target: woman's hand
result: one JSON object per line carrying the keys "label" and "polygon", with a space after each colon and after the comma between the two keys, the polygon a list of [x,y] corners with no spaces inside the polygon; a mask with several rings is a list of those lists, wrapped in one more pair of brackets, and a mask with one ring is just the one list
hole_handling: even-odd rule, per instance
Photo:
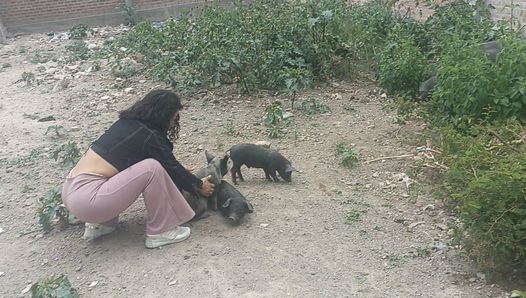
{"label": "woman's hand", "polygon": [[198,191],[202,196],[207,197],[211,196],[214,190],[215,185],[208,180],[212,179],[210,175],[206,177],[201,179],[203,181],[202,186]]}

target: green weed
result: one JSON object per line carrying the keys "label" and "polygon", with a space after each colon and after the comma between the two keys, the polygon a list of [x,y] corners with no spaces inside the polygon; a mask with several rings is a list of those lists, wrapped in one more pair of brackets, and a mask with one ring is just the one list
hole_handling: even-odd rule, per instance
{"label": "green weed", "polygon": [[78,24],[76,25],[75,25],[69,30],[71,38],[74,39],[82,39],[88,36],[89,26],[82,24]]}
{"label": "green weed", "polygon": [[317,99],[313,97],[308,98],[302,102],[302,110],[305,114],[309,115],[313,115],[319,113],[319,114],[323,114],[331,112],[331,110],[328,106],[323,104]]}
{"label": "green weed", "polygon": [[62,202],[61,195],[61,187],[55,187],[47,192],[45,196],[39,199],[40,207],[36,210],[39,218],[39,223],[46,232],[51,231],[53,222],[57,217],[62,226],[67,226],[68,224],[69,211],[65,207]]}
{"label": "green weed", "polygon": [[31,286],[31,291],[32,297],[41,298],[53,298],[57,297],[68,298],[79,298],[80,296],[75,288],[72,287],[68,279],[65,275],[61,275],[56,278],[44,278],[39,280]]}
{"label": "green weed", "polygon": [[60,162],[65,169],[70,169],[75,166],[78,161],[80,157],[80,150],[75,142],[67,141],[69,142],[59,145],[55,145],[51,153],[52,158],[56,161],[60,159]]}
{"label": "green weed", "polygon": [[351,167],[356,165],[359,161],[357,153],[351,148],[347,146],[343,143],[338,143],[336,146],[336,150],[339,155],[340,155],[342,164],[347,167]]}
{"label": "green weed", "polygon": [[24,72],[23,71],[21,80],[26,83],[26,86],[30,86],[34,85],[37,81],[35,74],[31,72]]}

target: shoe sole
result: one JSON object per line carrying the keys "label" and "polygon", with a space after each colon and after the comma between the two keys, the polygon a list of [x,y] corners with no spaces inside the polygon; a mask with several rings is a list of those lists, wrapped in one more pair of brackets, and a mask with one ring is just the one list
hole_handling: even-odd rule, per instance
{"label": "shoe sole", "polygon": [[[179,239],[177,239],[171,240],[173,239],[167,240],[169,239],[163,240],[152,240],[148,241],[148,239],[147,239],[145,244],[147,248],[151,249],[160,247],[165,245],[172,244],[176,243],[181,242],[189,238],[191,233],[188,233],[187,235]],[[156,243],[151,243],[154,242]]]}

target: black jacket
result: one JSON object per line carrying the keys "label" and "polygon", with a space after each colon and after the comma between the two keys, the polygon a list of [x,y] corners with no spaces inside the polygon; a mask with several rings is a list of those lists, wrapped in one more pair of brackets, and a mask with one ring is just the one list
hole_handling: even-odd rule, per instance
{"label": "black jacket", "polygon": [[183,189],[195,195],[195,188],[201,188],[202,181],[184,168],[176,159],[173,153],[173,145],[166,135],[154,126],[148,123],[137,120],[125,119],[119,119],[97,140],[91,145],[91,149],[112,165],[118,170],[121,171],[140,161],[148,158],[152,158],[160,162],[178,188]]}

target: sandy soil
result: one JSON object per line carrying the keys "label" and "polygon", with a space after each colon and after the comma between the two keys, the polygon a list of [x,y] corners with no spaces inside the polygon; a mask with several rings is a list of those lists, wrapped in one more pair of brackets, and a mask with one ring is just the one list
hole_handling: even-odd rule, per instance
{"label": "sandy soil", "polygon": [[[44,277],[65,274],[83,297],[287,297],[507,297],[509,289],[486,283],[483,275],[474,270],[450,240],[447,223],[453,219],[429,193],[429,189],[404,175],[415,158],[387,159],[369,163],[364,162],[380,157],[416,153],[415,148],[426,144],[416,142],[421,126],[409,123],[402,126],[394,123],[395,115],[382,109],[389,100],[372,82],[333,82],[324,87],[300,94],[294,111],[293,124],[283,138],[268,139],[263,119],[265,106],[274,99],[284,100],[285,107],[290,108],[290,101],[264,93],[242,97],[228,87],[184,97],[189,106],[182,115],[182,132],[173,152],[184,164],[202,166],[205,162],[203,148],[219,155],[236,143],[265,140],[289,159],[298,171],[293,173],[293,183],[269,183],[260,169],[242,169],[246,180],[238,188],[252,203],[255,209],[241,226],[230,227],[218,213],[191,224],[192,236],[185,242],[150,251],[144,247],[145,210],[141,199],[123,214],[117,231],[90,244],[82,240],[83,225],[75,225],[45,233],[40,230],[36,213],[39,198],[54,186],[61,184],[66,172],[50,155],[55,145],[73,141],[83,150],[117,118],[117,111],[126,107],[153,88],[164,86],[139,75],[125,82],[116,79],[106,65],[98,72],[87,71],[91,63],[29,62],[34,53],[47,53],[60,59],[69,41],[53,42],[45,35],[31,35],[10,39],[7,45],[0,45],[0,66],[9,63],[0,73],[0,190],[0,297],[29,297],[27,286]],[[342,141],[359,154],[360,164],[350,169],[341,165],[335,146]],[[330,114],[308,116],[298,108],[303,100],[312,96],[332,109]],[[58,138],[45,132],[52,125],[64,126],[69,132],[66,137]],[[40,83],[29,86],[21,79],[24,72],[33,72]],[[54,116],[54,121],[38,122],[46,116]]]}

